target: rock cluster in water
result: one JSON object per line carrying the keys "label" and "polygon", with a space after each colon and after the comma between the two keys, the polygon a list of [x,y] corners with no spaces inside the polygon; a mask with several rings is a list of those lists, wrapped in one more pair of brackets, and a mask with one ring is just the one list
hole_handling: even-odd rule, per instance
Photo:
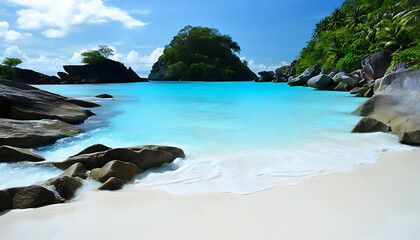
{"label": "rock cluster in water", "polygon": [[[74,196],[76,191],[83,185],[84,179],[90,178],[102,183],[98,190],[117,190],[121,188],[135,176],[151,168],[158,167],[165,163],[170,163],[176,159],[185,157],[183,150],[175,147],[151,145],[137,146],[125,148],[111,148],[101,144],[97,144],[87,148],[81,152],[61,162],[46,162],[39,165],[54,166],[66,171],[56,177],[48,180],[42,184],[23,187],[19,187],[0,190],[0,211],[12,209],[34,208],[57,203],[62,203]],[[0,150],[0,159],[5,159],[13,158],[16,153],[12,152],[5,152]],[[34,153],[27,153],[28,158],[33,157]],[[20,159],[26,159],[22,155]]]}

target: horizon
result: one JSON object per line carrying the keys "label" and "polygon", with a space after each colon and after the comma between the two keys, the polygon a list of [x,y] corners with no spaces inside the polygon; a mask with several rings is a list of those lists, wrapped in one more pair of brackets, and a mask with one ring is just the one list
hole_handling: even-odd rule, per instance
{"label": "horizon", "polygon": [[315,24],[344,2],[333,0],[325,0],[318,2],[302,0],[292,2],[286,1],[264,1],[256,3],[249,1],[209,1],[196,4],[189,0],[155,2],[148,0],[138,3],[132,0],[121,1],[83,0],[64,1],[44,0],[34,2],[26,0],[0,0],[2,4],[0,8],[0,58],[11,57],[19,57],[24,61],[19,67],[33,70],[50,75],[56,75],[58,71],[63,71],[62,66],[81,64],[80,52],[95,49],[100,45],[109,45],[115,52],[111,59],[119,61],[132,68],[142,77],[147,77],[153,64],[162,53],[165,45],[169,43],[182,27],[189,25],[216,28],[223,34],[228,34],[240,45],[242,52],[237,56],[248,61],[252,71],[274,70],[281,66],[290,64],[310,39]]}

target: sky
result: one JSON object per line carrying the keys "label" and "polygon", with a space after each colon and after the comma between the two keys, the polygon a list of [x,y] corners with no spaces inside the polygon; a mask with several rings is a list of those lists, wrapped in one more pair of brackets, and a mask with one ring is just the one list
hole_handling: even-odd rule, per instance
{"label": "sky", "polygon": [[261,0],[257,1],[243,0],[214,0],[210,1],[184,0],[33,0],[0,0],[0,61],[6,57],[20,57],[24,63],[18,66],[51,75],[63,70],[62,65],[81,64],[80,52],[95,49],[100,45],[109,45],[116,53],[111,58],[131,67],[142,77],[147,77],[153,64],[162,53],[164,48],[180,30],[187,25],[217,28],[221,33],[230,35],[234,41],[238,42],[242,50],[239,57],[248,61],[250,69],[256,72],[267,70],[273,70],[294,60],[310,38],[315,24],[342,4],[343,0]]}

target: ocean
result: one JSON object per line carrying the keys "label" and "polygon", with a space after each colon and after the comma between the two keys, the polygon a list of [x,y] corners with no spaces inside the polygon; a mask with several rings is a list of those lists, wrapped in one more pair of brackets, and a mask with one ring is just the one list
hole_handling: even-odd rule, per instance
{"label": "ocean", "polygon": [[[111,147],[122,147],[148,144],[169,145],[182,148],[187,157],[148,171],[139,175],[122,190],[135,191],[142,188],[160,189],[177,194],[201,194],[226,192],[240,194],[248,194],[281,185],[293,185],[314,177],[336,172],[350,171],[360,164],[373,163],[379,159],[379,153],[386,151],[409,150],[410,147],[399,144],[396,135],[381,133],[357,134],[349,133],[361,118],[351,113],[367,98],[356,98],[346,92],[320,91],[304,87],[290,87],[285,83],[223,82],[151,82],[141,83],[79,85],[44,85],[36,87],[59,94],[96,102],[103,106],[91,110],[96,114],[80,126],[86,129],[86,133],[60,140],[53,145],[34,149],[50,161],[61,161],[91,145],[101,143]],[[0,189],[40,183],[59,174],[63,171],[50,167],[35,167],[20,163],[14,164],[1,163],[0,168]],[[97,188],[100,184],[91,180],[86,182],[79,194]],[[103,93],[112,94],[116,99],[100,99],[93,97]]]}

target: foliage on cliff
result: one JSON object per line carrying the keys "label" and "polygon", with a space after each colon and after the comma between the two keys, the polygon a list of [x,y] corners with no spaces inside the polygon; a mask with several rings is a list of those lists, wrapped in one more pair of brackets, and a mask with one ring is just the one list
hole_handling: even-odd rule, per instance
{"label": "foliage on cliff", "polygon": [[235,53],[240,53],[241,50],[237,42],[233,41],[229,35],[222,35],[217,29],[204,27],[198,27],[186,26],[181,30],[165,48],[163,53],[153,67],[148,79],[163,80],[251,80],[256,78],[255,74],[247,67],[246,63],[240,60]]}
{"label": "foliage on cliff", "polygon": [[113,51],[109,46],[105,45],[100,45],[98,49],[99,50],[92,50],[81,53],[82,57],[82,63],[93,65],[96,64],[103,62],[105,62],[108,57],[114,55]]}
{"label": "foliage on cliff", "polygon": [[411,60],[412,56],[406,53],[418,51],[420,35],[420,8],[418,0],[348,0],[343,3],[341,7],[335,10],[328,16],[316,24],[312,37],[304,49],[300,53],[296,69],[298,74],[303,72],[305,68],[317,64],[321,64],[323,69],[330,68],[346,71],[352,71],[360,68],[360,63],[362,58],[365,54],[383,50],[394,52],[394,61],[407,62],[408,66],[413,69],[420,67]]}
{"label": "foliage on cliff", "polygon": [[15,75],[15,71],[14,67],[22,63],[22,60],[18,58],[12,58],[6,57],[2,62],[2,63],[0,66],[0,78],[8,79],[14,76]]}

